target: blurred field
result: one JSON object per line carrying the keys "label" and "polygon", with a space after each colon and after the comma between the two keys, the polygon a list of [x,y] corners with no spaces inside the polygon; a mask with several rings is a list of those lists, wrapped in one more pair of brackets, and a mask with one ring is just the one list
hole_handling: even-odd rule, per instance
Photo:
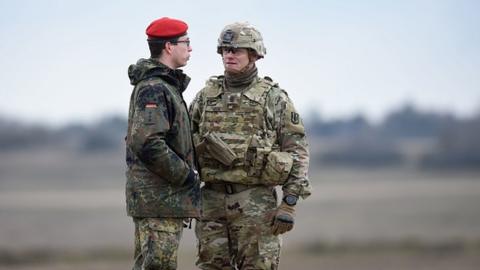
{"label": "blurred field", "polygon": [[[315,189],[315,193],[298,207],[298,221],[294,231],[288,234],[284,239],[281,263],[282,269],[480,269],[480,172],[422,172],[400,169],[382,169],[372,170],[344,168],[312,168],[311,179]],[[124,212],[124,199],[123,152],[92,155],[76,155],[63,152],[38,151],[19,153],[3,153],[0,157],[0,269],[50,269],[54,270],[81,269],[130,269],[133,243],[133,224]],[[179,258],[179,269],[194,269],[195,239],[191,230],[185,230]]]}

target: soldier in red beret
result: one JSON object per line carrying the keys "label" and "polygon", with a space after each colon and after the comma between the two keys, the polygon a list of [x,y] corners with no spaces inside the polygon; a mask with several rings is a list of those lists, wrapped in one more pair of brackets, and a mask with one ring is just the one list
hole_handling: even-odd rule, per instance
{"label": "soldier in red beret", "polygon": [[126,146],[127,179],[126,188],[127,214],[132,217],[135,225],[135,260],[133,269],[177,269],[177,250],[184,226],[184,222],[199,216],[199,179],[197,174],[188,112],[182,95],[191,79],[178,68],[186,65],[192,50],[187,32],[188,26],[184,21],[164,17],[152,22],[146,30],[151,57],[147,59],[141,59],[129,67],[128,72],[131,83],[134,87],[130,100]]}
{"label": "soldier in red beret", "polygon": [[[188,25],[183,21],[166,17],[164,17],[154,21],[147,27],[146,32],[148,39],[147,39],[151,54],[152,59],[157,60],[171,69],[176,69],[185,66],[190,57],[190,53],[192,50],[189,38],[187,34]],[[162,50],[166,50],[164,54],[162,54]],[[186,46],[176,46],[182,44]]]}

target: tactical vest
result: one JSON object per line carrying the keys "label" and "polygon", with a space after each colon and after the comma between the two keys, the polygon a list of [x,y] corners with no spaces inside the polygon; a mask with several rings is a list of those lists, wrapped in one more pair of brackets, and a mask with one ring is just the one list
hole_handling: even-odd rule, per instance
{"label": "tactical vest", "polygon": [[277,85],[266,79],[259,78],[244,92],[225,92],[223,85],[223,77],[211,77],[203,91],[203,110],[199,125],[199,133],[200,137],[212,132],[224,142],[235,154],[235,158],[232,164],[228,166],[220,162],[208,151],[198,156],[201,169],[202,182],[217,182],[222,181],[252,185],[264,184],[268,185],[277,183],[267,183],[262,175],[271,152],[280,149],[276,142],[276,131],[268,129],[266,114],[266,101],[268,92]]}

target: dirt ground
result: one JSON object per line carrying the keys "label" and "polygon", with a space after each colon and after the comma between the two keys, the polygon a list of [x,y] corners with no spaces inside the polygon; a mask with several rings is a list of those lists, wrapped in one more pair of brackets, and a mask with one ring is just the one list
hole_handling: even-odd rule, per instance
{"label": "dirt ground", "polygon": [[[298,205],[295,229],[284,238],[280,269],[285,270],[296,269],[390,270],[410,269],[461,270],[480,269],[480,172],[424,172],[394,169],[362,170],[347,168],[321,168],[311,172],[311,181],[314,187],[313,195]],[[133,246],[133,226],[130,218],[125,215],[124,179],[121,159],[123,155],[87,157],[46,153],[34,156],[30,153],[0,156],[0,270],[14,269],[25,270],[114,270],[131,269],[132,261],[130,253]],[[186,230],[182,239],[178,269],[194,270],[195,239],[192,230]]]}
{"label": "dirt ground", "polygon": [[[336,253],[313,255],[292,251],[284,255],[281,260],[280,270],[302,269],[303,270],[373,270],[445,270],[476,270],[480,269],[480,254],[475,252],[471,253],[452,253],[446,254],[399,252],[373,253],[358,252]],[[131,269],[132,262],[129,260],[95,260],[93,261],[57,262],[33,265],[6,265],[0,266],[0,270],[8,270],[12,269],[23,270],[122,270]],[[178,268],[180,270],[188,270],[197,269],[194,265],[193,254],[180,254]]]}

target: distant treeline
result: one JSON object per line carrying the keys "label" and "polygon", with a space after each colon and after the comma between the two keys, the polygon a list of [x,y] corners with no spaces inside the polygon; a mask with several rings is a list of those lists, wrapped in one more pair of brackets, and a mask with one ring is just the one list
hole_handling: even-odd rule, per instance
{"label": "distant treeline", "polygon": [[328,165],[377,166],[411,166],[423,169],[433,168],[438,169],[480,169],[480,114],[468,119],[458,119],[454,115],[420,111],[413,106],[408,104],[398,109],[389,113],[381,123],[373,125],[364,117],[359,115],[346,119],[324,121],[314,114],[308,117],[305,122],[309,134],[313,160],[313,164]]}
{"label": "distant treeline", "polygon": [[63,150],[68,150],[82,153],[117,150],[124,145],[124,138],[127,127],[127,120],[121,117],[107,117],[94,124],[69,124],[59,128],[51,128],[44,125],[28,125],[0,118],[0,152],[10,151],[33,150],[45,148]]}
{"label": "distant treeline", "polygon": [[[444,114],[420,111],[410,104],[388,114],[380,124],[372,124],[364,117],[360,115],[338,120],[323,120],[316,114],[307,115],[304,119],[310,145],[313,167],[321,165],[364,166],[374,167],[389,166],[410,166],[423,169],[429,168],[460,169],[468,168],[475,169],[480,169],[480,115],[467,119],[459,119],[451,114]],[[19,151],[26,151],[45,148],[72,151],[79,153],[92,153],[119,150],[124,147],[124,138],[127,126],[126,119],[121,117],[107,117],[94,124],[71,124],[58,128],[52,128],[42,125],[28,125],[0,117],[0,152]]]}

